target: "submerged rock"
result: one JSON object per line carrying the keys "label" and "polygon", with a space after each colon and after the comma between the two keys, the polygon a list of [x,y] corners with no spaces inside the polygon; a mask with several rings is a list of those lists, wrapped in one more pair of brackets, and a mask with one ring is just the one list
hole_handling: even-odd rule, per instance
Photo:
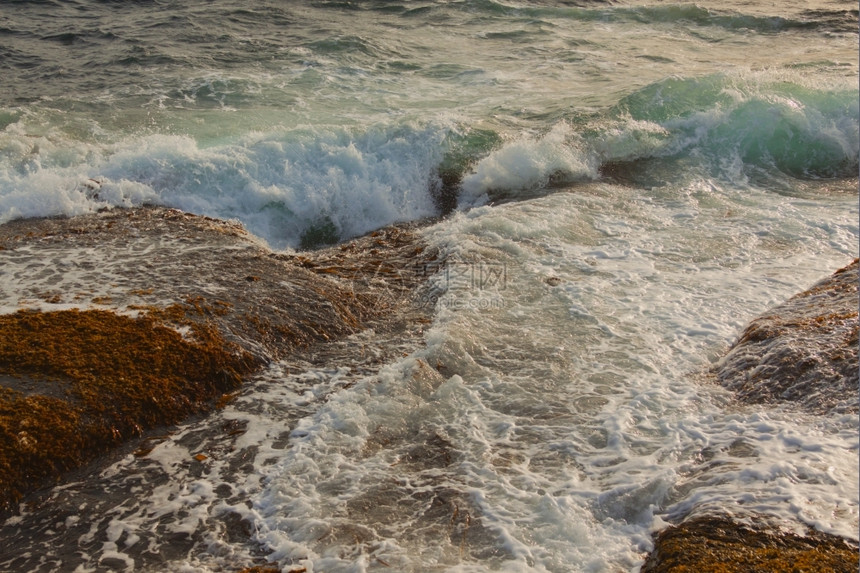
{"label": "submerged rock", "polygon": [[330,249],[300,254],[274,253],[237,225],[164,208],[139,208],[71,218],[16,221],[0,226],[0,506],[8,507],[24,494],[151,428],[178,422],[189,415],[208,411],[240,387],[243,377],[272,361],[368,328],[391,329],[422,314],[411,298],[434,257],[406,227],[392,227]]}
{"label": "submerged rock", "polygon": [[714,371],[720,383],[734,392],[740,401],[752,404],[785,402],[794,404],[811,413],[854,413],[858,411],[858,261],[856,260],[829,277],[752,321]]}

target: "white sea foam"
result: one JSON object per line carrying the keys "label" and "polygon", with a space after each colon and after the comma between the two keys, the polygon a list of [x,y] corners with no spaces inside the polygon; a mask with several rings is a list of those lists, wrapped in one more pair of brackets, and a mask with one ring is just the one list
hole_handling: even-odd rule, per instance
{"label": "white sea foam", "polygon": [[538,137],[524,136],[506,144],[480,161],[469,174],[464,177],[462,184],[461,205],[471,205],[486,200],[487,193],[493,191],[532,190],[546,186],[553,178],[572,181],[596,177],[599,164],[583,150],[581,139],[566,122],[555,124],[550,132]]}
{"label": "white sea foam", "polygon": [[[331,226],[342,240],[396,222],[430,216],[436,212],[429,192],[441,154],[445,128],[392,127],[353,134],[345,130],[306,130],[253,134],[231,144],[202,148],[190,137],[159,135],[131,137],[105,147],[65,140],[57,144],[54,138],[32,138],[19,134],[3,134],[19,152],[9,155],[0,167],[0,222],[23,217],[82,214],[107,207],[158,203],[221,218],[242,220],[249,230],[269,241],[274,247],[297,246],[304,232],[316,226]],[[55,157],[53,149],[73,149],[78,145],[82,148],[72,156]]]}
{"label": "white sea foam", "polygon": [[[432,356],[441,362],[440,354],[467,355],[482,368],[469,367],[463,377],[487,406],[469,420],[480,419],[469,471],[480,488],[487,516],[520,516],[516,519],[491,517],[513,539],[538,539],[539,498],[546,495],[584,512],[575,521],[592,524],[593,547],[612,547],[606,552],[563,556],[570,562],[618,563],[649,547],[648,530],[668,520],[707,510],[769,515],[856,539],[858,502],[856,418],[820,419],[752,408],[733,411],[722,391],[697,375],[738,333],[748,319],[849,261],[856,242],[856,205],[803,204],[803,213],[789,207],[792,201],[757,193],[755,209],[742,198],[703,187],[700,193],[645,197],[621,188],[593,186],[518,205],[475,210],[458,216],[436,237],[459,258],[507,266],[504,311],[494,312],[463,304],[455,314],[440,307],[440,321],[448,324],[450,340],[473,341]],[[719,214],[739,207],[751,230],[724,225]],[[491,463],[493,450],[517,452],[521,464],[503,468]],[[527,411],[528,429],[499,434],[493,428],[517,428]],[[552,455],[552,469],[536,472],[531,466]],[[821,235],[818,219],[827,211],[832,225]],[[541,538],[540,548],[554,546],[552,538]],[[458,296],[486,296],[472,288]],[[524,335],[532,343],[526,351],[518,343]],[[629,547],[610,545],[627,538]]]}
{"label": "white sea foam", "polygon": [[[479,273],[448,272],[434,277],[438,287],[461,301],[500,295],[501,307],[440,303],[434,328],[426,334],[427,347],[344,390],[295,425],[287,451],[269,468],[257,502],[259,537],[274,559],[315,570],[365,570],[378,561],[405,571],[420,570],[432,562],[450,570],[595,571],[635,568],[651,545],[651,532],[692,513],[712,510],[769,517],[855,538],[858,522],[857,419],[808,417],[779,409],[733,407],[727,393],[703,379],[700,373],[752,316],[842,264],[856,237],[851,207],[835,218],[831,235],[802,243],[739,232],[716,216],[732,205],[776,235],[810,232],[821,214],[812,209],[787,229],[778,230],[770,204],[785,198],[760,196],[758,207],[745,206],[746,198],[702,188],[702,196],[679,191],[649,198],[623,188],[594,185],[528,202],[463,212],[427,231],[428,237],[473,272],[492,265],[505,266],[505,281],[474,282]],[[444,535],[416,516],[428,515],[426,507],[415,507],[417,492],[436,492],[443,487],[481,530],[472,537],[456,528],[453,509]],[[438,436],[449,456],[423,466],[412,450]],[[682,202],[692,216],[676,218]],[[626,225],[633,204],[637,225]],[[839,211],[825,200],[817,209]],[[490,547],[497,559],[479,557]],[[797,216],[789,208],[776,218]]]}
{"label": "white sea foam", "polygon": [[[857,175],[856,29],[825,2],[794,8],[731,1],[715,7],[602,7],[592,10],[487,2],[431,3],[412,10],[398,6],[310,4],[255,16],[254,10],[220,12],[217,3],[177,5],[154,28],[104,19],[116,28],[114,45],[137,48],[106,61],[87,39],[89,21],[38,17],[25,2],[16,8],[18,28],[48,27],[31,60],[23,59],[9,88],[24,108],[0,111],[0,221],[154,202],[240,221],[275,247],[294,245],[311,228],[351,236],[389,223],[435,213],[428,191],[445,156],[450,121],[494,133],[501,145],[466,139],[466,155],[448,163],[465,166],[459,213],[427,230],[426,238],[450,256],[448,270],[434,277],[437,314],[422,349],[398,347],[397,357],[369,367],[356,352],[391,350],[371,332],[355,336],[350,356],[325,364],[277,363],[253,380],[233,404],[158,440],[149,455],[126,456],[100,475],[55,491],[80,517],[34,524],[42,508],[30,506],[6,524],[39,532],[4,562],[59,563],[56,547],[78,532],[65,548],[83,571],[148,562],[160,571],[236,571],[267,557],[285,570],[634,571],[651,545],[650,533],[692,513],[712,510],[777,517],[783,527],[807,525],[856,539],[858,527],[857,417],[809,417],[780,407],[743,407],[701,374],[753,317],[847,262],[858,246],[856,185],[826,178]],[[69,259],[34,261],[23,251],[5,267],[4,313],[23,306],[57,309],[37,294],[52,287],[96,298],[115,294],[109,264],[96,276]],[[64,94],[71,78],[44,64],[69,53],[107,64],[106,85],[86,80],[81,93]],[[615,163],[629,188],[593,182],[605,163]],[[74,44],[62,45],[48,36],[59,23],[75,25]],[[32,72],[36,64],[52,99],[19,79]],[[122,10],[152,24],[146,5]],[[535,199],[493,207],[475,205],[525,196]],[[192,38],[160,38],[157,29]],[[218,57],[236,58],[218,70]]]}

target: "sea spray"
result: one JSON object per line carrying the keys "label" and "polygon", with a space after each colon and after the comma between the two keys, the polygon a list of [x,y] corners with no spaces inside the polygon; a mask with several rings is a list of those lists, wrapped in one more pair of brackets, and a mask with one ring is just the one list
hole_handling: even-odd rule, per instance
{"label": "sea spray", "polygon": [[437,212],[430,191],[437,176],[436,169],[442,159],[446,132],[444,128],[397,126],[355,134],[346,130],[309,130],[252,134],[230,145],[202,147],[189,137],[154,135],[129,138],[107,147],[90,145],[85,154],[59,157],[35,143],[29,152],[20,151],[7,161],[0,191],[1,221],[22,217],[81,214],[108,207],[155,203],[228,219],[241,219],[249,229],[278,247],[298,246],[301,236],[324,219],[332,224],[335,241],[349,238],[394,222],[430,217]]}

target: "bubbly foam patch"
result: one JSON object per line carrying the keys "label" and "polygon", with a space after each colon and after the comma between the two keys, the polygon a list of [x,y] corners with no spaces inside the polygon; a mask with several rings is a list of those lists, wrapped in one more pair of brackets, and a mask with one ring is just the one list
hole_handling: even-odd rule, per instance
{"label": "bubbly foam patch", "polygon": [[[744,196],[708,185],[668,188],[653,192],[590,184],[524,203],[472,209],[427,232],[448,255],[471,272],[467,281],[454,284],[450,274],[437,279],[449,292],[438,302],[439,333],[430,340],[429,362],[460,376],[449,381],[457,445],[468,453],[461,470],[477,494],[485,521],[493,524],[514,554],[552,569],[565,562],[588,568],[633,566],[637,554],[650,548],[649,531],[694,514],[728,510],[742,516],[761,515],[855,539],[858,516],[856,419],[842,416],[816,417],[778,408],[739,408],[705,371],[752,317],[813,283],[850,260],[856,242],[856,206],[851,199],[792,200],[757,189]],[[505,282],[477,282],[494,267],[504,268]],[[471,304],[501,295],[501,305]]]}

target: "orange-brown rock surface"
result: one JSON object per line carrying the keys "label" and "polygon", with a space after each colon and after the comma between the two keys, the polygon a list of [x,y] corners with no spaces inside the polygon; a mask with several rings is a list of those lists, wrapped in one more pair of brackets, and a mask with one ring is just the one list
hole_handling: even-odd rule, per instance
{"label": "orange-brown rock surface", "polygon": [[0,463],[0,505],[9,505],[21,496],[147,430],[211,409],[241,386],[242,377],[271,360],[340,338],[370,326],[381,330],[409,316],[410,294],[423,278],[423,265],[435,258],[407,228],[392,227],[330,249],[299,254],[274,253],[234,224],[162,208],[139,208],[71,218],[16,221],[0,226]]}
{"label": "orange-brown rock surface", "polygon": [[746,403],[790,403],[813,413],[839,412],[849,413],[858,412],[858,261],[856,260],[832,275],[752,321],[717,367],[716,374],[720,384],[734,392],[739,400]]}

